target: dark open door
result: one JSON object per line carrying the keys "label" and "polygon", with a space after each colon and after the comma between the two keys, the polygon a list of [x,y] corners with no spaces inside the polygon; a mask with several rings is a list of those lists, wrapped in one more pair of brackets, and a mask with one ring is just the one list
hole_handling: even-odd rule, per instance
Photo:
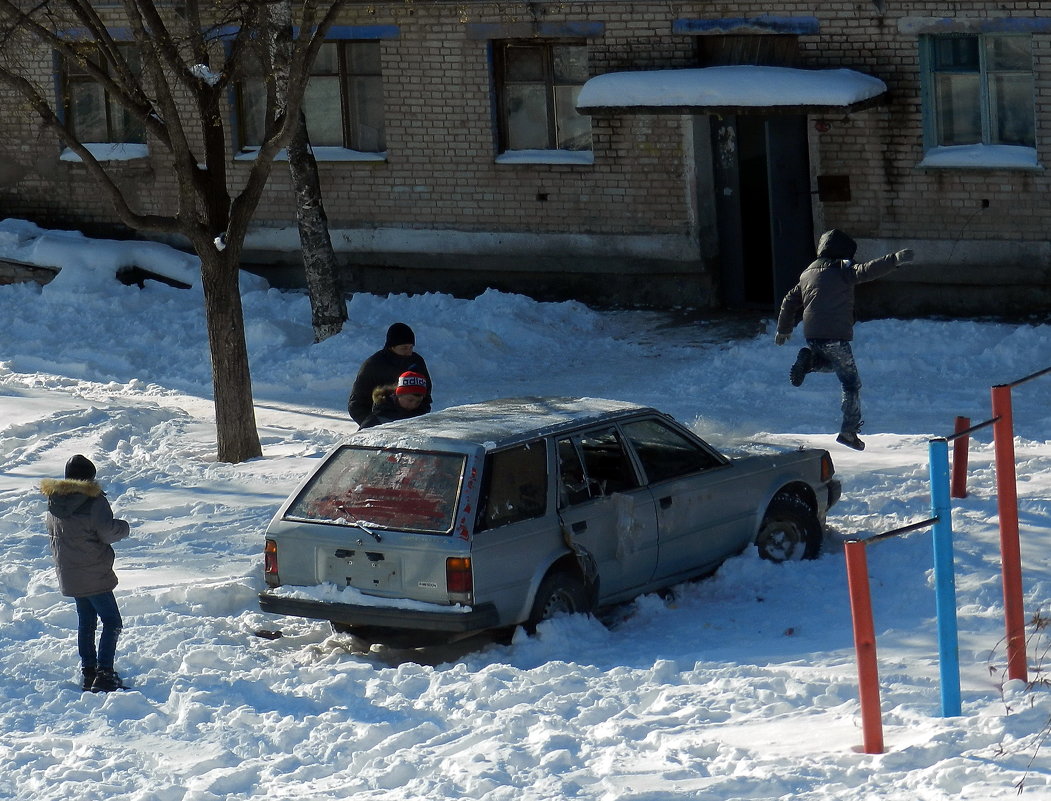
{"label": "dark open door", "polygon": [[[713,115],[711,119],[713,184],[717,222],[721,293],[723,304],[732,308],[744,306],[746,301],[746,291],[744,271],[744,258],[741,245],[743,241],[739,170],[739,149],[737,141],[737,117],[732,115]],[[698,169],[704,168],[698,161]]]}
{"label": "dark open door", "polygon": [[814,254],[806,116],[712,115],[711,120],[715,201],[718,223],[720,270],[723,303],[729,307],[775,308]]}
{"label": "dark open door", "polygon": [[815,251],[811,200],[809,156],[805,116],[780,116],[766,118],[766,130],[769,176],[772,275],[774,304],[778,305],[786,292],[794,286],[801,272],[815,258]]}

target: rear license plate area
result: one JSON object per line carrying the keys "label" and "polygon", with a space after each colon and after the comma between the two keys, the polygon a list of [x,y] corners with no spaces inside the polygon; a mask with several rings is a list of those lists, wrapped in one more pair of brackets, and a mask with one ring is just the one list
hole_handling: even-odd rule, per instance
{"label": "rear license plate area", "polygon": [[367,592],[374,591],[401,591],[400,561],[397,556],[363,549],[349,550],[340,549],[326,558],[325,569],[325,579],[339,586],[347,586]]}

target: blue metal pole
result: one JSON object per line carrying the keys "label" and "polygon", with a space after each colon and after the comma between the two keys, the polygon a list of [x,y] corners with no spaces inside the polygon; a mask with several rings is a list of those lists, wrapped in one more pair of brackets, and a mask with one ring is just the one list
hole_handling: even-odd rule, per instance
{"label": "blue metal pole", "polygon": [[959,716],[961,712],[961,698],[956,596],[954,570],[950,491],[950,480],[947,439],[940,438],[929,441],[929,453],[932,517],[937,518],[933,528],[934,571],[940,668],[942,713],[944,717]]}

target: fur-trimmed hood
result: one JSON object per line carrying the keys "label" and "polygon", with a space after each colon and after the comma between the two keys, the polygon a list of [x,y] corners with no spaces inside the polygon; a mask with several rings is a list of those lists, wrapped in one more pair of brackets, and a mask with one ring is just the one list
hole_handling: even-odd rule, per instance
{"label": "fur-trimmed hood", "polygon": [[397,386],[393,384],[378,386],[374,388],[371,395],[373,406],[380,405],[391,402],[394,397]]}
{"label": "fur-trimmed hood", "polygon": [[59,479],[45,479],[41,482],[40,490],[48,499],[48,511],[56,517],[63,519],[70,517],[91,503],[93,499],[104,494],[100,485],[93,480]]}
{"label": "fur-trimmed hood", "polygon": [[88,596],[110,591],[118,584],[113,570],[114,554],[111,544],[129,536],[129,525],[127,521],[113,517],[112,510],[100,485],[94,480],[63,479],[44,479],[39,488],[47,499],[48,513],[45,517],[60,588],[63,595],[74,597]]}

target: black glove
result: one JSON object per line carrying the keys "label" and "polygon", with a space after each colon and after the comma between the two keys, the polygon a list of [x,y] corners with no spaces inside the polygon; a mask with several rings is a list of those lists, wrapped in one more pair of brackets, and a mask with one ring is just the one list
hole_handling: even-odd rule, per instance
{"label": "black glove", "polygon": [[903,249],[894,254],[898,266],[907,263],[912,262],[914,258],[914,253],[912,249]]}
{"label": "black glove", "polygon": [[780,346],[785,344],[789,338],[789,334],[775,333],[775,344]]}

